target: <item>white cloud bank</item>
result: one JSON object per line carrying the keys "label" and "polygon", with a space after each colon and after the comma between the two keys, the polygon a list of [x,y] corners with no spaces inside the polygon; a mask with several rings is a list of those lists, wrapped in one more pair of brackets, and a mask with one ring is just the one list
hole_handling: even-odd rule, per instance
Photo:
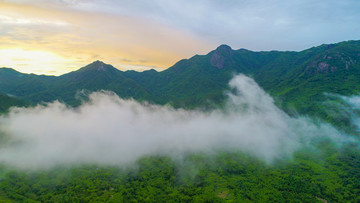
{"label": "white cloud bank", "polygon": [[109,92],[99,92],[93,93],[89,96],[90,100],[76,109],[70,108],[59,102],[50,103],[45,106],[39,106],[31,108],[13,108],[8,115],[0,117],[0,125],[3,140],[0,146],[0,163],[25,169],[34,168],[46,168],[58,165],[90,163],[101,164],[125,164],[133,162],[145,155],[153,155],[158,154],[175,156],[190,152],[204,152],[216,149],[237,150],[242,150],[269,161],[279,158],[289,156],[303,145],[307,145],[313,138],[324,137],[330,137],[339,143],[351,140],[328,125],[324,124],[315,125],[308,118],[291,118],[275,106],[271,97],[264,92],[252,79],[242,75],[237,75],[230,82],[230,86],[234,88],[236,93],[228,93],[228,103],[224,110],[214,110],[210,112],[178,110],[169,107],[144,104],[131,100],[124,100]]}

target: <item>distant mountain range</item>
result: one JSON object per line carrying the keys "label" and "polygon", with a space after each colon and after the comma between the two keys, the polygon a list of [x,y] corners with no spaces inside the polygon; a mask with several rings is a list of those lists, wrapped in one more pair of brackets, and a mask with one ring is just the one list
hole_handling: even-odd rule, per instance
{"label": "distant mountain range", "polygon": [[[11,96],[29,104],[59,100],[75,106],[81,102],[75,98],[77,93],[82,90],[90,91],[105,90],[110,90],[124,98],[134,98],[138,100],[145,100],[159,104],[169,104],[175,107],[193,108],[202,106],[209,107],[220,104],[225,99],[224,90],[228,89],[228,82],[234,73],[242,73],[254,78],[257,83],[276,99],[277,103],[290,114],[294,108],[301,113],[321,114],[320,104],[326,97],[323,92],[345,95],[358,94],[360,90],[360,41],[348,41],[335,44],[323,45],[298,52],[292,51],[263,51],[257,52],[244,49],[234,50],[226,45],[222,45],[205,55],[196,55],[188,59],[181,60],[171,67],[161,72],[150,70],[142,72],[130,71],[122,71],[100,61],[96,61],[78,70],[57,77],[50,76],[21,73],[9,68],[0,68],[0,93]],[[321,115],[325,118],[328,115]]]}

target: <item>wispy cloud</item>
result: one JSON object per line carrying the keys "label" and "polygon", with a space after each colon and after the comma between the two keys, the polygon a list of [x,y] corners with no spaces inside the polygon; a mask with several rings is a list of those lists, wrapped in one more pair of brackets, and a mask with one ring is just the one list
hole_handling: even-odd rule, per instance
{"label": "wispy cloud", "polygon": [[[136,1],[123,0],[119,1],[106,0],[98,1],[88,1],[88,4],[97,5],[96,11],[137,17],[151,19],[166,25],[182,29],[204,38],[217,44],[226,43],[231,45],[236,48],[245,48],[257,50],[301,50],[315,45],[352,39],[358,39],[358,34],[360,29],[360,25],[357,23],[360,19],[360,15],[358,11],[360,8],[360,2],[356,0],[346,0],[342,1],[332,0],[318,0],[320,1],[306,0],[301,1],[295,0],[271,0],[267,1],[257,0],[233,0],[229,1],[207,0],[203,0],[190,2],[186,0],[167,1],[163,0],[148,1],[144,0]],[[94,7],[89,6],[86,9],[94,11]]]}
{"label": "wispy cloud", "polygon": [[[30,49],[35,51],[50,52],[64,58],[72,60],[71,69],[78,68],[91,62],[93,56],[97,55],[99,59],[112,64],[116,67],[133,66],[139,66],[151,68],[156,67],[166,68],[173,64],[178,60],[185,57],[189,57],[196,53],[206,51],[214,47],[206,44],[201,38],[175,28],[171,28],[150,20],[106,13],[92,12],[82,10],[64,5],[62,3],[50,6],[49,2],[40,5],[26,1],[18,1],[24,4],[8,3],[1,3],[0,12],[1,16],[0,21],[0,25],[3,29],[0,33],[0,49],[4,50],[15,49]],[[67,72],[68,63],[56,61],[51,68],[56,69],[59,74]],[[10,61],[9,63],[2,62],[1,66],[7,66],[24,70],[24,67],[18,67]],[[35,66],[41,65],[35,59],[27,62]],[[123,61],[124,57],[130,61]]]}
{"label": "wispy cloud", "polygon": [[177,158],[187,153],[206,152],[213,152],[217,150],[242,151],[270,162],[274,160],[291,157],[292,153],[304,146],[312,147],[311,143],[314,138],[319,139],[323,138],[331,139],[338,144],[356,140],[339,132],[331,126],[324,124],[315,124],[309,119],[301,117],[297,118],[292,118],[275,106],[272,98],[268,95],[251,79],[242,75],[238,75],[230,82],[230,86],[236,89],[236,94],[230,93],[226,109],[207,112],[176,109],[165,106],[159,106],[140,103],[132,100],[123,100],[114,94],[101,92],[90,94],[90,101],[75,109],[69,108],[64,104],[57,102],[51,103],[46,106],[40,106],[29,108],[16,108],[11,110],[8,116],[0,117],[1,142],[0,151],[0,162],[5,164],[23,169],[46,168],[58,165],[89,164],[109,164],[122,165],[132,163],[142,156],[153,155],[167,155]]}
{"label": "wispy cloud", "polygon": [[21,17],[19,18],[14,16],[0,15],[0,22],[1,24],[20,25],[48,25],[61,26],[65,26],[69,25],[68,23],[60,21],[48,21],[40,19],[36,19],[26,18]]}

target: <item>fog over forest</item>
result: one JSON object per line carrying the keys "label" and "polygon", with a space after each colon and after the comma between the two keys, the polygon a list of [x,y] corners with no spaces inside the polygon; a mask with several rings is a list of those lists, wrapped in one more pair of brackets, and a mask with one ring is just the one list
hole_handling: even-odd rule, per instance
{"label": "fog over forest", "polygon": [[[50,168],[58,165],[91,164],[122,165],[134,163],[138,158],[147,155],[169,155],[175,159],[180,158],[187,153],[200,152],[212,153],[218,150],[239,150],[265,160],[270,163],[277,159],[290,158],[294,152],[302,147],[315,148],[311,143],[320,138],[330,138],[340,145],[345,143],[359,140],[340,132],[328,124],[314,121],[306,117],[290,117],[276,106],[273,99],[258,86],[254,80],[243,75],[237,75],[229,82],[234,91],[226,93],[228,98],[224,108],[209,111],[176,109],[168,106],[161,106],[142,103],[132,100],[125,100],[110,92],[103,91],[90,94],[89,99],[77,108],[69,107],[58,101],[34,107],[22,108],[12,108],[8,114],[0,117],[1,140],[0,153],[0,163],[21,169],[37,169]],[[360,100],[353,97],[347,100],[355,109]]]}

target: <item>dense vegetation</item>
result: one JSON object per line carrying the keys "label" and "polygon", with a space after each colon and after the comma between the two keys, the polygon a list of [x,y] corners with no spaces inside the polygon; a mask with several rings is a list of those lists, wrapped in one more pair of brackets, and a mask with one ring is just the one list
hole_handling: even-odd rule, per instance
{"label": "dense vegetation", "polygon": [[7,198],[19,201],[60,202],[123,202],[191,202],[241,202],[245,201],[266,202],[294,202],[301,201],[305,202],[328,201],[333,202],[360,201],[360,160],[360,153],[356,146],[347,146],[338,151],[330,143],[324,142],[320,152],[306,150],[296,153],[293,160],[283,160],[270,165],[243,153],[230,152],[219,152],[215,157],[203,154],[189,155],[181,161],[176,161],[166,157],[145,157],[137,161],[136,167],[120,168],[114,167],[86,166],[70,168],[59,168],[49,171],[23,172],[2,170],[3,176],[0,186]]}
{"label": "dense vegetation", "polygon": [[6,95],[1,95],[0,93],[0,113],[3,113],[7,111],[10,107],[14,106],[23,107],[21,106],[26,106],[26,103],[22,101],[15,98],[10,97]]}
{"label": "dense vegetation", "polygon": [[[70,167],[62,166],[49,170],[21,171],[4,166],[0,167],[0,202],[12,201],[27,202],[204,202],[242,202],[246,201],[263,202],[326,202],[360,202],[360,153],[359,146],[354,144],[338,147],[330,141],[322,140],[315,148],[303,149],[295,153],[293,158],[268,163],[241,152],[219,152],[213,155],[203,154],[190,154],[180,160],[157,156],[143,157],[135,165],[123,166],[80,165]],[[233,50],[224,44],[206,55],[179,61],[172,67],[159,73],[153,70],[142,72],[128,71],[122,72],[107,64],[97,61],[76,71],[58,77],[18,73],[14,69],[0,68],[0,92],[17,97],[0,96],[0,111],[6,111],[11,105],[25,105],[21,100],[31,104],[58,99],[72,105],[80,104],[78,98],[82,96],[81,90],[93,91],[103,89],[112,90],[122,97],[133,97],[139,100],[146,100],[160,104],[168,104],[178,107],[190,108],[219,106],[224,98],[223,92],[228,88],[227,83],[234,73],[243,73],[254,78],[259,85],[276,98],[277,104],[290,114],[301,113],[319,117],[353,134],[358,134],[351,127],[351,117],[341,111],[346,104],[335,94],[346,95],[358,94],[360,90],[360,41],[349,41],[331,45],[324,45],[299,52],[255,52],[243,49]]]}
{"label": "dense vegetation", "polygon": [[98,60],[78,70],[58,77],[20,73],[12,69],[6,68],[0,69],[0,92],[13,95],[26,102],[34,104],[45,101],[59,100],[75,106],[80,103],[79,97],[85,92],[81,90],[94,91],[104,89],[113,91],[122,97],[127,98],[132,97],[139,100],[145,100],[160,104],[170,104],[176,107],[194,108],[207,106],[211,107],[222,102],[224,98],[223,92],[228,88],[228,82],[234,73],[243,73],[254,78],[259,85],[277,99],[277,103],[291,115],[294,109],[299,113],[316,115],[337,125],[336,118],[329,117],[322,107],[322,103],[327,99],[323,92],[345,95],[357,94],[360,90],[360,41],[348,41],[335,44],[319,46],[299,52],[283,52],[277,51],[255,52],[244,49],[234,50],[224,44],[206,55],[197,55],[189,59],[182,60],[166,70],[159,72],[152,70],[142,72],[128,71],[123,72]]}
{"label": "dense vegetation", "polygon": [[[238,72],[252,76],[262,87],[274,95],[284,95],[285,99],[292,96],[296,96],[299,91],[305,97],[316,93],[329,92],[343,94],[349,94],[358,93],[359,87],[358,82],[360,41],[351,41],[330,45],[324,45],[299,52],[280,52],[276,51],[266,52],[254,52],[242,49],[233,51],[229,46],[223,45],[206,55],[202,56],[197,55],[189,59],[183,59],[165,71],[157,72],[153,70],[141,72],[130,71],[122,72],[109,65],[97,61],[76,71],[58,77],[29,74],[23,74],[7,68],[0,69],[0,90],[24,100],[32,102],[47,101],[58,99],[71,103],[75,99],[75,93],[82,89],[92,90],[105,89],[112,90],[124,97],[129,96],[141,99],[151,100],[157,103],[163,104],[171,101],[178,105],[187,106],[187,100],[194,100],[191,98],[200,94],[199,101],[188,101],[192,105],[200,105],[212,98],[211,95],[221,96],[227,84],[233,73]],[[311,88],[313,92],[303,92]]]}

